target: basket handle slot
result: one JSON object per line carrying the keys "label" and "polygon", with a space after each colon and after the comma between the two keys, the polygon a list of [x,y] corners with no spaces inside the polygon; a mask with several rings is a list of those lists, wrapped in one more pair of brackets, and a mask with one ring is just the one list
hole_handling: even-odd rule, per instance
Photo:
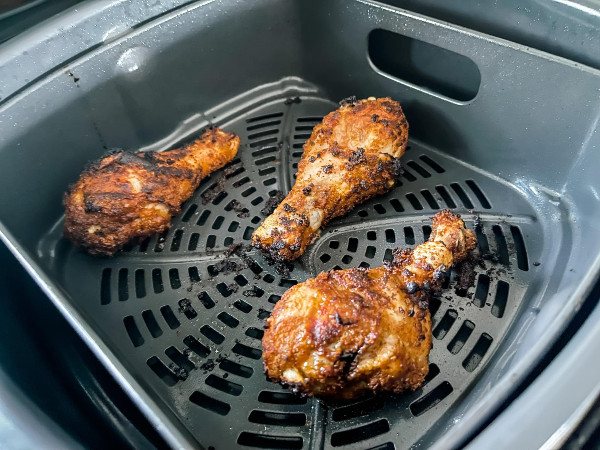
{"label": "basket handle slot", "polygon": [[466,102],[475,98],[481,85],[481,74],[475,62],[466,56],[408,36],[379,28],[371,31],[368,36],[368,57],[375,68],[383,75],[395,80],[408,83],[460,102]]}

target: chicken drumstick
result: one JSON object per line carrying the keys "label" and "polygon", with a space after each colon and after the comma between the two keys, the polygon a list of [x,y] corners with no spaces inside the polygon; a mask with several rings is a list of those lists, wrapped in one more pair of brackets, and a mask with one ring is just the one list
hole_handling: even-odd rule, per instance
{"label": "chicken drumstick", "polygon": [[305,394],[350,399],[368,391],[392,391],[397,393],[409,389],[416,389],[422,384],[428,372],[428,358],[432,343],[430,313],[428,309],[428,299],[431,291],[440,287],[444,271],[465,258],[469,250],[475,247],[476,239],[472,231],[466,229],[459,215],[446,210],[434,215],[431,239],[412,250],[395,250],[393,263],[371,269],[355,268],[324,273],[290,288],[277,303],[269,319],[262,343],[264,367],[269,378],[290,386],[294,390]]}
{"label": "chicken drumstick", "polygon": [[196,142],[182,148],[163,152],[134,153],[119,151],[94,162],[69,189],[63,199],[65,210],[64,234],[76,244],[86,249],[89,253],[99,255],[112,255],[132,239],[149,236],[163,231],[170,226],[171,217],[180,211],[181,204],[191,196],[203,178],[231,161],[236,155],[240,142],[239,137],[232,133],[227,133],[217,128],[207,130]]}
{"label": "chicken drumstick", "polygon": [[408,124],[399,104],[388,98],[377,99],[371,97],[365,100],[347,103],[328,115],[314,129],[311,136],[304,145],[304,153],[299,164],[295,185],[284,200],[253,234],[252,239],[254,246],[270,254],[275,260],[293,260],[303,254],[307,246],[317,237],[321,226],[334,218],[345,214],[355,206],[374,196],[387,192],[395,183],[396,167],[395,160],[403,155],[408,140]]}

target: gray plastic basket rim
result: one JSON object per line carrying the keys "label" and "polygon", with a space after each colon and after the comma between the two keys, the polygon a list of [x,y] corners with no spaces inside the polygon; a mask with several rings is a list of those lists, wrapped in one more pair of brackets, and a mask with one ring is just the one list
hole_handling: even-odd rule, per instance
{"label": "gray plastic basket rim", "polygon": [[[34,259],[25,252],[4,225],[0,222],[0,238],[62,314],[119,383],[140,409],[170,445],[177,448],[195,446],[195,440],[170,425],[170,419],[144,391],[143,387],[127,372],[116,357],[77,311],[67,302],[62,299],[63,294],[44,273]],[[598,276],[588,276],[581,281],[552,323],[525,355],[485,396],[478,404],[476,408],[472,408],[455,427],[451,435],[445,434],[433,448],[450,448],[462,444],[476,428],[482,425],[497,409],[499,404],[514,392],[561,333],[587,296]],[[57,64],[46,72],[42,72],[32,84],[14,88],[13,92],[0,103],[0,108],[18,100],[30,90],[36,89],[43,85],[45,79],[63,71]],[[17,49],[22,51],[23,47],[32,48],[34,43],[26,41],[36,34],[32,32],[4,44],[0,50],[0,60],[8,61],[5,67],[9,70],[15,66],[9,63],[16,60]],[[564,63],[568,60],[535,50],[529,49],[513,43],[449,25],[454,30],[487,38],[519,50],[532,53]],[[172,16],[180,13],[181,8],[190,9],[200,7],[206,2],[176,2],[179,9],[168,13],[159,14],[159,19],[151,19],[144,26],[130,32],[142,32],[148,27],[156,26],[162,20],[169,20]],[[359,0],[363,3],[377,5],[400,15],[404,15],[445,26],[444,22],[435,20],[397,8],[386,6],[375,1]],[[78,54],[68,63],[74,65],[104,50],[105,46]],[[600,270],[600,256],[597,256],[588,273],[598,274]],[[600,71],[579,64],[580,69],[600,73]],[[116,44],[130,33],[110,42],[107,46]],[[49,30],[55,21],[49,21],[43,26]],[[60,22],[64,18],[56,18],[56,22]]]}

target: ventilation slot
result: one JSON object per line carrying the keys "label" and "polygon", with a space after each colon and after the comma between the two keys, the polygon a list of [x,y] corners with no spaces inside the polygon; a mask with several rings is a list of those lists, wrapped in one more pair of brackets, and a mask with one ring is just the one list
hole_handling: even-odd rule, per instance
{"label": "ventilation slot", "polygon": [[386,211],[383,205],[379,204],[375,204],[374,206],[374,210],[379,214],[385,214],[386,212]]}
{"label": "ventilation slot", "polygon": [[[247,131],[251,131],[256,129],[265,128],[272,126],[275,126],[281,124],[281,120],[272,120],[274,121],[265,122],[247,127]],[[247,137],[250,139],[250,136]]]}
{"label": "ventilation slot", "polygon": [[192,233],[189,240],[188,246],[188,250],[191,251],[195,251],[197,248],[200,236],[199,233]]}
{"label": "ventilation slot", "polygon": [[279,112],[277,113],[273,113],[265,115],[255,117],[247,119],[245,123],[252,123],[260,121],[265,120],[271,119],[283,116],[283,112]]}
{"label": "ventilation slot", "polygon": [[487,237],[484,233],[481,226],[476,226],[475,228],[476,238],[477,236],[478,245],[483,255],[489,255],[490,251],[489,250],[489,246],[488,242]]}
{"label": "ventilation slot", "polygon": [[411,193],[407,194],[406,193],[406,197],[408,201],[409,201],[412,207],[416,210],[421,210],[424,208],[423,207],[415,195]]}
{"label": "ventilation slot", "polygon": [[249,143],[251,148],[262,147],[266,146],[270,144],[273,144],[277,142],[277,137],[273,137],[271,138],[264,139],[257,141]]}
{"label": "ventilation slot", "polygon": [[428,373],[425,378],[422,386],[426,385],[428,383],[440,374],[440,370],[438,366],[435,364],[431,363],[430,365],[429,363],[429,369]]}
{"label": "ventilation slot", "polygon": [[511,225],[510,229],[515,246],[517,257],[517,264],[519,269],[524,271],[528,271],[528,259],[525,245],[523,237],[520,228]]}
{"label": "ventilation slot", "polygon": [[258,360],[262,357],[262,352],[259,350],[240,343],[236,343],[233,348],[232,351],[237,354],[251,359]]}
{"label": "ventilation slot", "polygon": [[196,391],[191,394],[189,399],[192,403],[217,414],[223,416],[227,415],[231,408],[229,404],[226,403],[208,396],[200,392]]}
{"label": "ventilation slot", "polygon": [[270,167],[268,168],[267,168],[259,170],[259,175],[262,176],[263,176],[276,172],[276,168],[274,167]]}
{"label": "ventilation slot", "polygon": [[201,281],[201,278],[197,267],[193,266],[188,268],[188,273],[190,280],[191,283],[197,283]]}
{"label": "ventilation slot", "polygon": [[430,208],[436,210],[440,209],[438,204],[431,192],[427,190],[420,190],[421,194],[428,204]]}
{"label": "ventilation slot", "polygon": [[438,173],[444,173],[445,171],[441,166],[429,157],[425,155],[423,155],[418,158],[420,159],[431,168]]}
{"label": "ventilation slot", "polygon": [[225,371],[243,378],[250,378],[253,373],[253,369],[250,367],[225,359],[219,363],[219,368]]}
{"label": "ventilation slot", "polygon": [[276,160],[276,157],[274,156],[270,156],[266,157],[256,160],[255,163],[258,167],[258,165],[263,165]]}
{"label": "ventilation slot", "polygon": [[243,239],[246,240],[250,240],[253,232],[254,232],[254,228],[252,227],[246,227],[246,228],[243,235]]}
{"label": "ventilation slot", "polygon": [[145,279],[144,270],[140,269],[139,269],[135,271],[135,285],[136,297],[138,298],[142,298],[146,296]]}
{"label": "ventilation slot", "polygon": [[144,343],[144,339],[141,334],[133,316],[126,316],[123,320],[125,327],[131,341],[135,347],[139,347]]}
{"label": "ventilation slot", "polygon": [[481,308],[485,305],[489,293],[490,279],[489,275],[481,274],[478,276],[478,280],[473,302],[474,305]]}
{"label": "ventilation slot", "polygon": [[253,339],[262,340],[264,333],[264,331],[260,329],[253,327],[251,327],[246,330],[245,334]]}
{"label": "ventilation slot", "polygon": [[386,249],[384,254],[383,261],[392,262],[393,260],[393,254],[392,249],[388,248],[389,249]]}
{"label": "ventilation slot", "polygon": [[372,447],[367,450],[395,450],[395,448],[396,448],[392,442],[387,442],[389,443],[382,444],[375,447]]}
{"label": "ventilation slot", "polygon": [[151,238],[145,238],[140,244],[139,248],[139,252],[141,252],[143,253],[147,251]]}
{"label": "ventilation slot", "polygon": [[431,296],[429,300],[429,306],[431,317],[434,317],[441,305],[441,301],[439,297],[435,296]]}
{"label": "ventilation slot", "polygon": [[191,304],[191,301],[188,299],[182,299],[178,302],[179,308],[179,312],[184,314],[189,320],[191,320],[197,317],[197,313]]}
{"label": "ventilation slot", "polygon": [[236,188],[238,188],[243,185],[249,182],[250,182],[250,178],[246,177],[243,178],[233,183],[233,187]]}
{"label": "ventilation slot", "polygon": [[401,203],[398,199],[391,199],[389,202],[390,204],[396,212],[404,212],[405,209],[404,208]]}
{"label": "ventilation slot", "polygon": [[267,147],[253,152],[252,155],[253,157],[257,157],[270,153],[277,151],[277,147]]}
{"label": "ventilation slot", "polygon": [[161,292],[165,290],[165,288],[162,281],[162,274],[160,269],[153,269],[152,272],[152,288],[156,294],[160,294]]}
{"label": "ventilation slot", "polygon": [[463,367],[469,372],[473,372],[479,365],[485,355],[489,349],[493,341],[492,337],[487,334],[488,333],[483,333],[478,340],[475,346],[471,351],[467,357],[463,362]]}
{"label": "ventilation slot", "polygon": [[416,172],[420,175],[425,178],[427,178],[431,177],[431,174],[425,169],[417,163],[414,161],[408,161],[407,166],[414,170]]}
{"label": "ventilation slot", "polygon": [[491,309],[491,314],[498,318],[502,318],[504,314],[507,302],[509,290],[509,284],[504,281],[498,280],[497,288],[494,302]]}
{"label": "ventilation slot", "polygon": [[147,360],[147,365],[166,385],[170,387],[174,386],[178,382],[178,377],[174,373],[170,371],[160,359],[154,356]]}
{"label": "ventilation slot", "polygon": [[180,323],[178,319],[177,319],[170,306],[166,305],[160,308],[160,311],[165,321],[169,327],[171,329],[175,329],[179,327]]}
{"label": "ventilation slot", "polygon": [[207,292],[201,292],[197,297],[206,309],[210,309],[214,307],[215,303],[212,299]]}
{"label": "ventilation slot", "polygon": [[306,122],[310,122],[317,123],[322,121],[323,117],[321,116],[317,117],[309,117],[299,118],[296,120],[300,123]]}
{"label": "ventilation slot", "polygon": [[297,126],[295,127],[295,131],[305,131],[312,132],[312,131],[314,127],[313,125],[305,125],[303,126]]}
{"label": "ventilation slot", "polygon": [[149,331],[153,338],[157,338],[163,334],[163,332],[155,318],[151,310],[146,310],[142,312],[142,317]]}
{"label": "ventilation slot", "polygon": [[226,312],[222,312],[217,315],[218,319],[226,325],[231,328],[235,328],[239,325],[239,321],[237,319]]}
{"label": "ventilation slot", "polygon": [[[221,227],[224,221],[224,217],[222,216],[218,216],[215,220],[212,226],[212,229],[217,230]],[[214,244],[210,246],[214,246]]]}
{"label": "ventilation slot", "polygon": [[444,186],[438,185],[437,187],[436,185],[436,190],[448,208],[456,208],[456,204]]}
{"label": "ventilation slot", "polygon": [[318,258],[320,259],[322,263],[327,263],[331,258],[331,256],[329,254],[325,253]]}
{"label": "ventilation slot", "polygon": [[365,251],[365,257],[370,258],[368,259],[373,259],[376,253],[376,247],[372,246],[367,246],[366,250]]}
{"label": "ventilation slot", "polygon": [[273,294],[268,298],[268,302],[274,304],[276,304],[281,298],[281,296],[279,295]]}
{"label": "ventilation slot", "polygon": [[332,414],[332,419],[335,421],[342,421],[364,416],[366,416],[378,410],[382,409],[384,405],[384,399],[380,396],[375,396],[377,397],[370,398],[364,401],[335,409]]}
{"label": "ventilation slot", "polygon": [[358,239],[356,238],[350,238],[348,242],[347,250],[350,252],[356,252],[358,247]]}
{"label": "ventilation slot", "polygon": [[187,371],[193,370],[195,367],[193,363],[176,348],[171,346],[165,350],[165,354],[176,364],[181,368]]}
{"label": "ventilation slot", "polygon": [[211,374],[207,378],[205,381],[206,384],[224,393],[234,396],[239,396],[243,390],[243,386],[239,384],[231,382]]}
{"label": "ventilation slot", "polygon": [[202,358],[207,357],[210,353],[210,349],[203,344],[198,341],[197,339],[192,336],[188,336],[183,339],[183,343],[191,350],[195,353]]}
{"label": "ventilation slot", "polygon": [[302,405],[307,403],[307,397],[300,397],[290,392],[261,391],[259,394],[258,399],[259,402],[264,403],[282,405]]}
{"label": "ventilation slot", "polygon": [[485,195],[476,183],[472,180],[467,180],[466,183],[467,185],[475,195],[477,198],[479,202],[484,209],[491,209],[491,205]]}
{"label": "ventilation slot", "polygon": [[458,316],[457,312],[451,309],[446,312],[444,316],[438,325],[433,332],[434,337],[439,340],[443,339],[451,328],[456,320]]}
{"label": "ventilation slot", "polygon": [[410,227],[404,227],[405,244],[408,245],[414,245],[415,243],[415,237],[413,229]]}
{"label": "ventilation slot", "polygon": [[372,438],[385,433],[390,429],[388,421],[385,419],[381,419],[377,421],[363,426],[339,432],[333,433],[331,437],[331,445],[335,447],[346,445]]}
{"label": "ventilation slot", "polygon": [[159,235],[156,243],[154,249],[155,252],[161,252],[163,251],[167,235],[169,230],[168,229],[159,234]]}
{"label": "ventilation slot", "polygon": [[210,210],[204,210],[198,219],[197,224],[199,226],[203,226],[206,222],[211,213]]}
{"label": "ventilation slot", "polygon": [[433,229],[429,226],[427,225],[422,227],[423,235],[424,237],[424,241],[428,241],[430,237],[432,230]]}
{"label": "ventilation slot", "polygon": [[304,426],[306,423],[306,415],[302,413],[288,413],[270,412],[258,410],[253,410],[250,414],[248,420],[252,423],[281,426]]}
{"label": "ventilation slot", "polygon": [[171,244],[171,251],[177,251],[179,250],[183,234],[183,230],[176,230],[173,237]]}
{"label": "ventilation slot", "polygon": [[248,140],[254,140],[256,139],[274,135],[279,133],[279,129],[273,129],[271,130],[267,130],[248,135]]}
{"label": "ventilation slot", "polygon": [[222,296],[226,298],[230,296],[233,293],[237,291],[238,287],[236,284],[230,284],[228,285],[224,283],[218,283],[216,287],[219,292]]}
{"label": "ventilation slot", "polygon": [[497,250],[499,263],[506,266],[509,264],[509,256],[508,249],[505,237],[500,226],[494,225],[492,229],[494,234]]}
{"label": "ventilation slot", "polygon": [[258,319],[263,320],[268,318],[271,314],[271,312],[262,308],[259,308],[258,313],[257,315]]}
{"label": "ventilation slot", "polygon": [[172,289],[179,289],[181,286],[181,282],[179,277],[179,273],[177,269],[174,268],[169,270],[169,278],[170,284]]}
{"label": "ventilation slot", "polygon": [[416,181],[417,178],[410,172],[404,168],[402,172],[401,173],[403,178],[410,182]]}
{"label": "ventilation slot", "polygon": [[210,340],[216,344],[218,345],[222,343],[224,341],[225,337],[220,333],[208,325],[204,325],[200,330],[200,332]]}
{"label": "ventilation slot", "polygon": [[128,269],[123,268],[119,270],[118,277],[118,297],[119,301],[124,301],[128,300],[129,296],[128,287]]}
{"label": "ventilation slot", "polygon": [[306,140],[310,138],[311,134],[309,133],[302,133],[300,134],[296,134],[293,136],[294,140],[306,141]]}
{"label": "ventilation slot", "polygon": [[447,348],[452,354],[456,354],[460,352],[464,345],[467,341],[474,330],[475,326],[471,321],[465,320],[454,337],[449,344]]}
{"label": "ventilation slot", "polygon": [[471,201],[464,190],[462,188],[458,183],[451,183],[450,187],[452,188],[457,195],[466,209],[473,209],[474,207]]}
{"label": "ventilation slot", "polygon": [[227,179],[232,178],[246,171],[245,170],[245,169],[240,166],[235,168],[231,167],[225,170],[225,175]]}
{"label": "ventilation slot", "polygon": [[283,449],[301,449],[303,445],[303,440],[301,437],[285,436],[280,436],[242,432],[239,436],[237,442],[239,445],[262,448]]}
{"label": "ventilation slot", "polygon": [[233,306],[244,313],[248,313],[252,310],[252,306],[246,302],[242,300],[238,300],[233,303]]}
{"label": "ventilation slot", "polygon": [[391,244],[395,243],[396,239],[394,230],[392,229],[387,229],[386,228],[385,233],[386,242]]}
{"label": "ventilation slot", "polygon": [[110,288],[110,282],[112,269],[108,268],[103,269],[101,278],[100,295],[101,305],[106,305],[110,303],[111,299]]}
{"label": "ventilation slot", "polygon": [[444,381],[430,392],[410,405],[410,411],[415,416],[419,416],[431,409],[452,393],[453,389],[450,383],[446,381]]}
{"label": "ventilation slot", "polygon": [[[236,275],[234,278],[234,280],[238,285],[242,287],[247,285],[248,283],[247,279],[242,275]],[[295,282],[294,284],[296,284]]]}

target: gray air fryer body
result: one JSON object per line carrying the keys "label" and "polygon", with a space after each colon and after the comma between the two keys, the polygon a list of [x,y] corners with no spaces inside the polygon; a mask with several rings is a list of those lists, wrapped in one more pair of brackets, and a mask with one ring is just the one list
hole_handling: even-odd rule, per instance
{"label": "gray air fryer body", "polygon": [[[600,262],[597,129],[600,112],[600,71],[589,66],[375,1],[220,1],[144,3],[140,2],[88,3],[0,48],[0,226],[0,236],[164,439],[174,447],[378,448],[449,447],[459,445],[480,428],[526,378],[569,324],[597,278]],[[260,355],[263,322],[287,288],[326,269],[380,266],[396,247],[412,247],[429,237],[432,216],[441,208],[455,209],[476,232],[483,260],[476,270],[475,285],[466,290],[455,289],[457,273],[451,275],[441,296],[431,301],[434,343],[427,382],[413,393],[365,397],[354,402],[334,403],[299,397],[265,379]],[[231,244],[248,243],[269,197],[291,188],[304,142],[324,115],[336,108],[338,99],[389,96],[402,104],[410,125],[410,145],[403,159],[404,172],[396,188],[327,225],[320,239],[284,274],[253,250],[244,258],[225,254]],[[62,194],[87,163],[112,147],[163,151],[193,138],[211,124],[239,134],[243,145],[228,170],[206,178],[167,232],[125,249],[113,258],[92,258],[62,238]],[[225,257],[237,263],[237,271],[222,270]]]}

